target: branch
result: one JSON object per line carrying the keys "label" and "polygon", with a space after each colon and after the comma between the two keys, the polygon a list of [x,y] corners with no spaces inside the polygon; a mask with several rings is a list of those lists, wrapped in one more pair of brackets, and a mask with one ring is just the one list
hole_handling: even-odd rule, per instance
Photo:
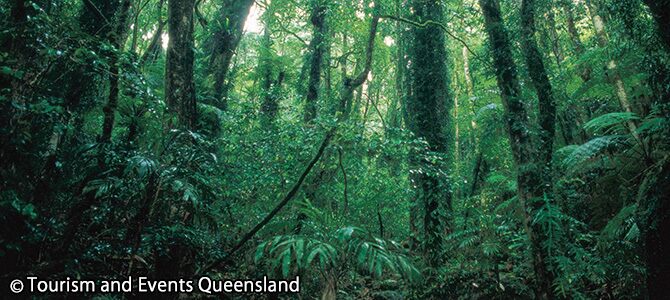
{"label": "branch", "polygon": [[289,34],[297,39],[306,46],[309,46],[309,42],[308,44],[304,39],[299,36],[294,32],[288,29],[283,23],[284,22],[277,22],[280,26],[282,30],[283,31]]}
{"label": "branch", "polygon": [[366,56],[365,67],[363,71],[354,79],[350,83],[350,87],[355,88],[363,84],[367,78],[369,73],[371,70],[373,50],[374,50],[374,41],[377,33],[377,29],[380,16],[373,16],[371,22],[368,41],[366,51]]}
{"label": "branch", "polygon": [[424,28],[431,26],[436,26],[446,33],[448,35],[459,42],[476,58],[482,61],[490,67],[492,67],[488,61],[483,59],[472,50],[467,43],[457,36],[448,30],[448,28],[444,24],[432,20],[428,20],[422,23],[418,23],[418,22],[401,17],[390,15],[380,15],[379,18],[385,18],[394,20],[406,23],[417,27]]}
{"label": "branch", "polygon": [[302,184],[315,165],[320,159],[335,133],[337,127],[333,127],[326,135],[317,152],[305,169],[302,174],[292,188],[286,195],[265,218],[239,240],[236,244],[226,255],[223,259],[214,262],[203,269],[200,273],[206,272],[215,267],[229,261],[240,248],[246,243],[259,231],[272,220],[275,216],[289,201],[293,199],[298,192]]}
{"label": "branch", "polygon": [[371,99],[370,99],[373,105],[373,106],[377,113],[382,123],[384,130],[386,130],[386,123],[383,116],[382,115],[378,107],[377,102],[379,94],[378,96],[377,94],[377,100],[376,100],[371,97]]}
{"label": "branch", "polygon": [[93,9],[94,9],[97,14],[104,20],[106,25],[109,25],[110,23],[109,21],[97,6],[90,0],[85,0],[85,5],[91,6],[89,7]]}
{"label": "branch", "polygon": [[348,185],[347,176],[343,163],[342,155],[343,157],[343,152],[341,148],[338,148],[339,165],[343,174],[344,182],[344,192],[343,190],[344,196],[344,213],[347,214],[348,212],[349,201],[348,198]]}

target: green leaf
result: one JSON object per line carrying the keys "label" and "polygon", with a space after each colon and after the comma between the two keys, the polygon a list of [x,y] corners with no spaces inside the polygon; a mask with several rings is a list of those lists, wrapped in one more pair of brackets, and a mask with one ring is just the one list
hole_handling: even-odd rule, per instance
{"label": "green leaf", "polygon": [[288,277],[290,270],[291,253],[290,250],[287,249],[286,254],[283,255],[282,264],[282,275],[286,278]]}
{"label": "green leaf", "polygon": [[584,129],[594,132],[598,133],[611,134],[617,131],[624,134],[627,130],[627,123],[639,120],[639,117],[635,113],[629,112],[616,112],[602,115],[588,122],[584,125]]}

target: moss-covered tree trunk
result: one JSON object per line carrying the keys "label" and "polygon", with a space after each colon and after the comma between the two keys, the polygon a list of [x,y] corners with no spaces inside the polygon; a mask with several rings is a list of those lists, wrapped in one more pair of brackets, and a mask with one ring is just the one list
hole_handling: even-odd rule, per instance
{"label": "moss-covered tree trunk", "polygon": [[[309,124],[317,117],[317,104],[321,80],[322,66],[327,43],[326,36],[327,32],[326,21],[327,8],[325,4],[322,0],[310,0],[311,10],[310,21],[313,27],[313,35],[309,45],[310,50],[307,92],[303,118],[305,124]],[[306,198],[311,201],[315,201],[316,191],[325,173],[325,169],[320,169],[316,176],[310,178],[308,182],[303,188]],[[308,218],[305,214],[299,213],[297,217],[297,224],[294,230],[296,234],[300,233],[304,222]]]}
{"label": "moss-covered tree trunk", "polygon": [[[168,27],[169,41],[167,49],[165,80],[165,97],[169,113],[175,114],[178,118],[180,127],[190,129],[195,129],[196,125],[196,109],[195,88],[193,80],[193,70],[194,58],[193,41],[194,21],[193,17],[194,7],[194,0],[168,0]],[[167,125],[172,128],[172,123]]]}
{"label": "moss-covered tree trunk", "polygon": [[319,95],[319,90],[321,79],[322,66],[327,42],[326,35],[326,18],[327,8],[325,3],[321,0],[311,0],[311,12],[310,21],[313,26],[313,35],[310,44],[311,53],[310,57],[309,78],[305,106],[304,118],[305,122],[310,122],[317,116],[317,102]]}
{"label": "moss-covered tree trunk", "polygon": [[[555,134],[556,105],[551,84],[549,80],[545,66],[535,38],[535,0],[523,0],[521,6],[522,46],[530,78],[538,97],[540,132],[536,166],[541,168],[540,173],[542,182],[540,187],[535,190],[540,194],[535,194],[533,199],[528,199],[532,218],[542,207],[545,199],[551,199],[553,183],[552,178],[553,171],[552,164],[553,146]],[[542,299],[553,298],[552,285],[554,276],[549,268],[549,255],[542,244],[543,241],[547,241],[548,237],[543,228],[544,225],[528,220],[530,228],[536,238],[531,241],[534,254],[534,268],[538,281],[537,295]]]}
{"label": "moss-covered tree trunk", "polygon": [[276,118],[279,107],[280,91],[285,75],[284,70],[275,70],[274,61],[275,54],[273,50],[272,33],[275,21],[275,8],[276,4],[270,3],[265,12],[263,17],[264,31],[263,39],[261,45],[259,67],[262,79],[262,89],[261,120],[264,126],[271,125]]}
{"label": "moss-covered tree trunk", "polygon": [[[68,86],[66,87],[64,96],[66,108],[71,111],[83,113],[91,109],[96,98],[102,96],[99,94],[102,72],[98,69],[94,68],[92,63],[88,63],[79,66],[69,74]],[[121,1],[93,0],[83,0],[82,8],[78,18],[81,31],[86,34],[101,40],[109,40],[114,34],[116,27],[114,23],[122,5]],[[75,118],[81,118],[81,114],[75,114]]]}
{"label": "moss-covered tree trunk", "polygon": [[538,162],[543,163],[542,170],[544,185],[544,194],[551,194],[552,182],[551,178],[552,170],[551,164],[553,151],[553,145],[555,134],[556,104],[551,83],[549,80],[541,52],[539,51],[535,37],[535,0],[523,0],[521,7],[522,42],[525,59],[532,84],[537,94],[539,102],[539,116],[540,128],[538,154]]}
{"label": "moss-covered tree trunk", "polygon": [[[84,0],[82,9],[79,16],[80,29],[84,32],[99,39],[114,42],[115,38],[122,39],[123,29],[120,24],[115,24],[114,21],[121,19],[121,15],[127,13],[130,3],[118,1]],[[89,109],[89,104],[83,101],[92,96],[99,89],[100,79],[100,71],[94,68],[92,64],[78,67],[70,73],[69,84],[65,91],[66,107],[81,114],[74,114],[76,118],[83,118],[83,112]],[[67,224],[60,242],[57,246],[56,255],[65,254],[76,235],[80,226],[84,221],[84,215],[92,205],[96,204],[97,198],[93,192],[83,192],[83,187],[78,192],[78,202],[73,205],[68,213]],[[99,171],[106,168],[105,161],[101,155],[98,159],[98,168],[91,171],[81,182],[82,187],[97,178]],[[55,161],[56,152],[62,139],[55,129],[54,134],[51,138],[50,153],[52,157],[48,159]],[[118,96],[118,81],[115,86],[111,81],[111,99],[107,99],[115,102]],[[106,126],[113,123],[113,119],[104,121]],[[109,130],[103,128],[103,132],[108,130],[111,138],[111,126]],[[113,54],[112,63],[116,60]],[[46,165],[45,169],[51,167]],[[74,145],[65,145],[72,147]]]}
{"label": "moss-covered tree trunk", "polygon": [[[444,32],[438,26],[429,26],[425,28],[412,27],[412,44],[409,50],[411,63],[409,72],[413,82],[413,93],[407,100],[408,128],[419,138],[425,139],[428,144],[428,150],[445,154],[449,154],[452,143],[450,109],[453,104],[450,93],[447,65],[448,56],[446,52]],[[447,228],[448,216],[451,211],[451,196],[449,183],[446,178],[432,171],[432,163],[420,158],[416,152],[410,158],[412,166],[423,170],[415,179],[416,191],[415,200],[424,207],[423,226],[423,249],[431,266],[438,267],[443,261],[444,239]],[[412,4],[416,21],[423,22],[430,20],[440,22],[443,17],[443,5],[441,1],[431,0],[414,0]]]}
{"label": "moss-covered tree trunk", "polygon": [[[580,34],[578,30],[576,25],[575,12],[575,7],[574,3],[570,0],[564,0],[560,2],[564,15],[565,13],[567,31],[575,53],[579,56],[583,55],[586,51],[584,45],[581,40]],[[588,66],[584,66],[582,72],[580,76],[584,82],[590,81],[592,69]]]}
{"label": "moss-covered tree trunk", "polygon": [[534,161],[534,146],[529,135],[528,116],[521,97],[521,88],[518,78],[516,65],[513,58],[510,42],[501,14],[498,0],[479,0],[484,16],[485,26],[489,40],[497,81],[505,111],[506,124],[513,156],[517,169],[517,195],[525,213],[524,223],[530,239],[532,260],[536,277],[535,290],[537,299],[547,299],[552,297],[551,278],[546,267],[546,257],[542,249],[542,241],[541,228],[532,225],[534,208],[533,202],[542,195],[541,167]]}
{"label": "moss-covered tree trunk", "polygon": [[224,0],[218,18],[220,18],[218,30],[212,35],[212,43],[213,47],[210,59],[210,65],[212,66],[214,75],[214,95],[217,101],[217,105],[221,110],[226,110],[228,106],[229,78],[230,64],[241,39],[245,22],[252,6],[254,2],[253,0]]}

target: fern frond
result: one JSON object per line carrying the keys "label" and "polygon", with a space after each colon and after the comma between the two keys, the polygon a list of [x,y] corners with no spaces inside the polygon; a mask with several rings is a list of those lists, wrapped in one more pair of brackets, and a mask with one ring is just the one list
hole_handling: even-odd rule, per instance
{"label": "fern frond", "polygon": [[[607,240],[611,240],[615,239],[619,236],[621,236],[628,228],[630,234],[631,227],[629,230],[627,224],[633,218],[637,208],[637,204],[633,204],[623,208],[609,221],[605,227],[601,232],[601,237]],[[635,236],[634,231],[629,238],[633,239]]]}
{"label": "fern frond", "polygon": [[637,121],[640,119],[635,113],[629,112],[616,112],[602,115],[588,122],[584,125],[584,129],[596,133],[609,134],[618,133],[622,133],[626,132],[627,128],[626,124],[630,122]]}
{"label": "fern frond", "polygon": [[609,135],[607,136],[597,137],[577,147],[563,160],[563,164],[570,169],[580,164],[601,154],[607,150],[612,150],[617,146],[627,145],[627,136],[621,135]]}

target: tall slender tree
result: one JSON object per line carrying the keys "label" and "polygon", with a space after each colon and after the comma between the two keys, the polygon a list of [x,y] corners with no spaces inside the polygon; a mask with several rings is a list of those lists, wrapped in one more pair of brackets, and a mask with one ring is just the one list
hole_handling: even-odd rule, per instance
{"label": "tall slender tree", "polygon": [[110,56],[110,70],[109,74],[110,78],[109,88],[108,101],[103,109],[104,117],[101,139],[104,142],[111,142],[111,137],[114,126],[116,111],[118,104],[119,97],[120,79],[121,74],[119,65],[120,61],[120,56],[123,51],[123,46],[127,38],[128,26],[128,19],[131,8],[132,0],[123,0],[119,11],[117,12],[114,23],[114,29],[108,38],[111,45],[115,48]]}
{"label": "tall slender tree", "polygon": [[[447,65],[448,57],[446,50],[444,33],[438,26],[429,26],[425,28],[416,27],[412,28],[413,43],[410,48],[410,73],[413,83],[412,93],[407,102],[408,127],[416,136],[426,140],[430,151],[447,154],[452,150],[452,142],[450,110],[453,104],[449,88],[448,72]],[[431,163],[419,158],[416,154],[411,156],[411,164],[419,168],[426,169],[414,178],[417,189],[415,200],[419,204],[423,205],[424,210],[423,225],[424,234],[423,239],[423,248],[432,267],[438,267],[443,261],[444,233],[448,228],[446,215],[450,214],[451,208],[451,195],[449,183],[445,178],[435,172],[427,170],[431,168]],[[415,17],[419,23],[430,21],[441,22],[443,15],[443,2],[435,0],[416,0],[411,3]]]}
{"label": "tall slender tree", "polygon": [[229,79],[230,67],[233,57],[241,39],[245,22],[254,3],[254,0],[224,0],[220,9],[218,21],[213,23],[217,26],[211,39],[212,47],[212,53],[210,57],[210,63],[214,76],[214,95],[217,100],[217,105],[221,110],[226,110],[228,106],[228,93],[230,84]]}
{"label": "tall slender tree", "polygon": [[168,111],[177,115],[181,127],[189,129],[195,129],[196,125],[196,109],[195,88],[193,80],[194,48],[193,43],[194,21],[194,0],[168,0],[168,28],[169,40],[167,51],[165,78],[165,94]]}
{"label": "tall slender tree", "polygon": [[[610,57],[606,66],[609,75],[612,80],[614,89],[615,89],[617,98],[622,109],[626,112],[632,113],[633,109],[629,99],[629,96],[618,66],[618,60],[614,57]],[[586,5],[588,6],[597,38],[598,43],[600,47],[606,48],[609,42],[609,38],[606,31],[605,24],[605,20],[602,14],[600,3],[596,0],[586,0]],[[632,121],[628,121],[627,123],[629,131],[635,138],[638,142],[642,143],[637,133],[637,125]]]}
{"label": "tall slender tree", "polygon": [[311,122],[317,115],[317,101],[319,96],[323,59],[325,52],[327,40],[327,32],[326,22],[327,6],[325,2],[321,0],[311,0],[311,12],[310,21],[313,26],[313,34],[310,43],[310,49],[311,53],[310,57],[309,78],[306,97],[304,118],[305,122]]}
{"label": "tall slender tree", "polygon": [[530,78],[539,100],[539,119],[540,125],[538,162],[542,164],[543,170],[542,172],[544,184],[543,185],[545,194],[551,194],[552,190],[552,182],[551,178],[552,170],[551,164],[552,158],[555,133],[556,105],[552,87],[543,60],[542,55],[538,48],[535,36],[535,0],[523,0],[521,7],[521,21],[523,46],[524,54]]}
{"label": "tall slender tree", "polygon": [[543,250],[542,229],[541,224],[532,221],[542,198],[543,191],[540,166],[535,162],[535,148],[529,135],[530,129],[527,112],[521,94],[521,88],[509,40],[497,0],[479,0],[480,6],[484,14],[485,26],[489,39],[491,54],[493,58],[497,81],[505,111],[506,124],[517,172],[517,195],[525,213],[524,223],[530,239],[532,260],[536,278],[535,291],[537,299],[548,299],[553,298],[552,281],[546,262],[548,258]]}
{"label": "tall slender tree", "polygon": [[285,77],[285,72],[282,70],[276,70],[272,38],[272,32],[275,22],[275,11],[276,3],[271,2],[266,9],[263,16],[264,31],[261,45],[259,67],[262,82],[261,89],[262,102],[261,106],[262,120],[267,126],[275,120],[279,109],[280,89]]}
{"label": "tall slender tree", "polygon": [[157,10],[158,12],[157,27],[156,31],[153,35],[145,51],[142,55],[140,59],[141,66],[152,62],[162,53],[162,42],[164,30],[166,23],[163,19],[163,9],[165,0],[159,0]]}

